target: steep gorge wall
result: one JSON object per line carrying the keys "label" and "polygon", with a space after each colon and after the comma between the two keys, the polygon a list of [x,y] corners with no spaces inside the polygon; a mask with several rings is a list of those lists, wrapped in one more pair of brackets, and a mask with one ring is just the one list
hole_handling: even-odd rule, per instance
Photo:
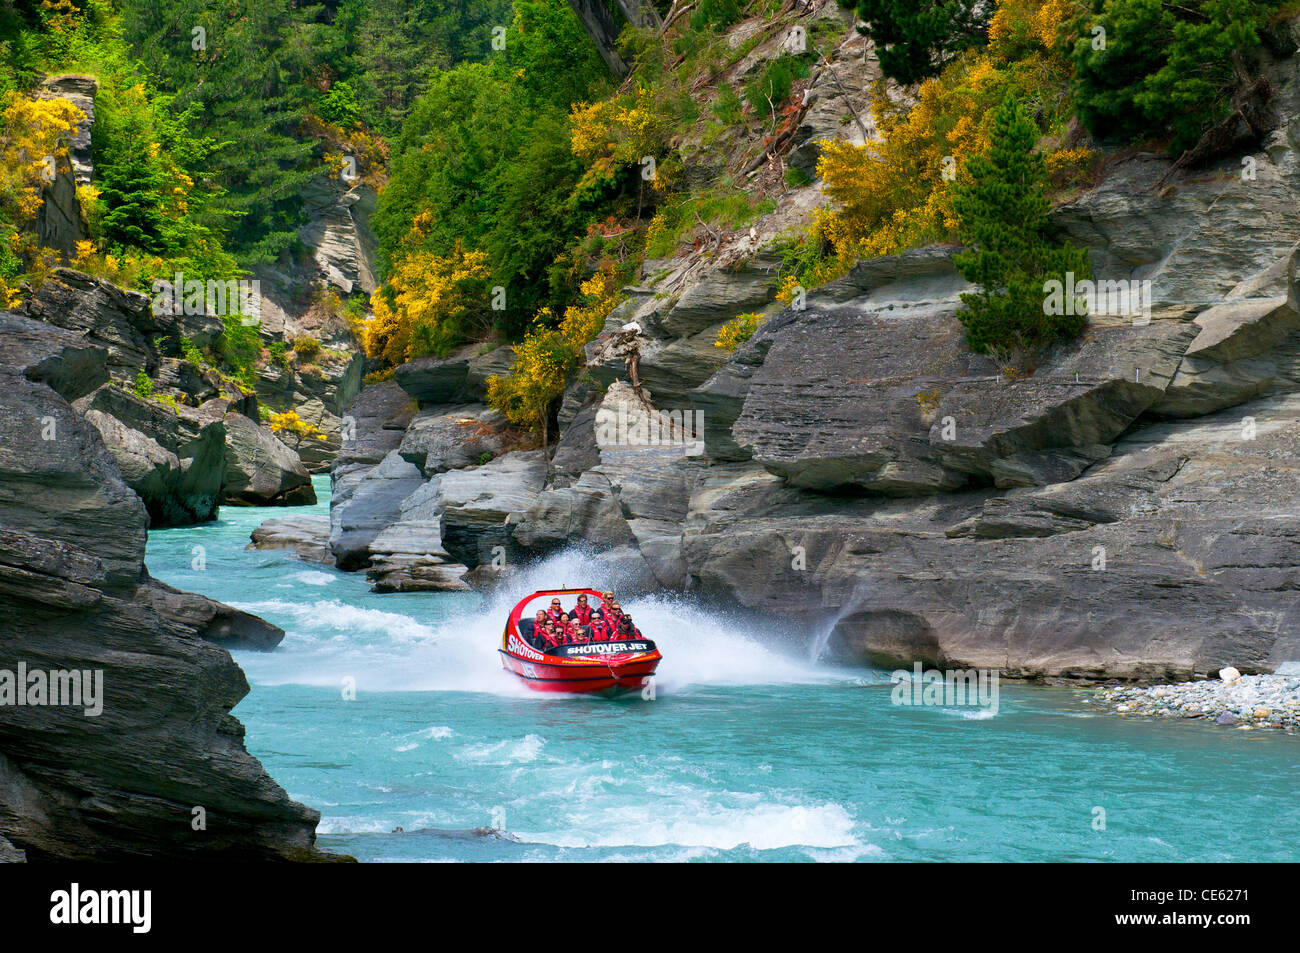
{"label": "steep gorge wall", "polygon": [[140,498],[125,482],[95,427],[69,404],[108,379],[108,350],[73,333],[17,315],[0,315],[5,347],[0,364],[0,618],[0,691],[12,691],[20,670],[82,673],[100,679],[102,712],[88,715],[85,705],[19,703],[11,697],[0,708],[0,849],[16,860],[161,858],[326,860],[313,844],[318,813],[291,800],[243,747],[243,727],[229,712],[248,691],[248,683],[222,643],[271,648],[284,632],[240,611],[163,585],[149,578],[143,560],[148,515]]}
{"label": "steep gorge wall", "polygon": [[[487,446],[490,462],[468,465],[457,432],[439,421],[482,418],[481,394],[458,391],[466,369],[442,361],[399,369],[396,382],[362,392],[358,443],[367,457],[335,471],[333,547],[353,567],[383,576],[386,540],[402,538],[403,588],[445,588],[497,579],[486,554],[504,552],[510,564],[574,544],[599,552],[592,559],[632,589],[680,589],[788,622],[843,660],[891,665],[912,660],[999,668],[1008,677],[1178,679],[1232,665],[1262,672],[1300,657],[1300,532],[1299,511],[1300,307],[1295,249],[1300,241],[1300,85],[1291,59],[1267,65],[1279,122],[1243,177],[1240,156],[1170,175],[1170,161],[1154,154],[1114,158],[1103,181],[1052,214],[1059,233],[1088,249],[1097,279],[1150,284],[1150,315],[1094,314],[1081,340],[1052,350],[1029,376],[1012,377],[966,348],[957,314],[964,285],[943,246],[865,261],[793,310],[774,301],[775,239],[822,200],[817,186],[787,189],[751,229],[718,234],[705,247],[650,263],[587,353],[589,378],[570,387],[560,414],[561,436],[543,476],[502,447]],[[862,131],[839,117],[862,112],[875,58],[851,30],[829,64],[807,82],[808,123],[859,141]],[[704,412],[703,447],[608,438],[610,420],[652,414],[643,398],[662,411]],[[733,355],[713,346],[724,321],[757,310],[767,323]],[[754,48],[754,62],[780,49],[780,31]],[[427,467],[426,441],[435,433],[444,466]],[[626,383],[633,355],[643,391],[637,395]],[[463,487],[474,487],[474,516],[467,518]]]}

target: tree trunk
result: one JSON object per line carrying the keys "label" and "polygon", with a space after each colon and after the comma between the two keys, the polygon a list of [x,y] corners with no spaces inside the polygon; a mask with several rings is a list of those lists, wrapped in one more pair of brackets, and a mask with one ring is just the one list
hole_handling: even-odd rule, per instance
{"label": "tree trunk", "polygon": [[[623,79],[631,70],[615,48],[619,30],[612,17],[605,6],[603,0],[569,0],[570,5],[584,28],[595,44],[599,53],[615,78]],[[640,0],[628,0],[639,4]]]}

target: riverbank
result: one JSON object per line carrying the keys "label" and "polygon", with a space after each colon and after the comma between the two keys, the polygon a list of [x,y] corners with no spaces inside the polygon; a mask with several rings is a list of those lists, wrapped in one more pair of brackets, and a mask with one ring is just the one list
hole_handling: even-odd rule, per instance
{"label": "riverbank", "polygon": [[1138,715],[1208,720],[1219,725],[1244,729],[1269,728],[1290,731],[1300,730],[1300,674],[1242,676],[1145,687],[1117,687],[1102,690],[1098,696],[1119,715]]}

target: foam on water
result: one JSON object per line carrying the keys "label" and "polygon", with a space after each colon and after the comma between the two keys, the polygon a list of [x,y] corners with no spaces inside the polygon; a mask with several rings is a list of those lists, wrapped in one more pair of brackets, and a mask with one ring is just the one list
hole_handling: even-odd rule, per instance
{"label": "foam on water", "polygon": [[[590,554],[574,550],[560,553],[525,569],[475,607],[434,612],[436,596],[409,598],[391,610],[360,606],[339,600],[274,598],[237,603],[237,607],[272,620],[286,629],[286,639],[276,653],[240,653],[240,661],[256,683],[337,686],[352,678],[358,691],[469,691],[522,696],[534,694],[502,670],[497,650],[505,620],[518,600],[540,589],[582,585],[617,591],[618,579],[594,569]],[[659,595],[622,601],[644,634],[655,641],[664,655],[656,681],[656,692],[679,690],[688,685],[731,685],[823,682],[843,677],[802,658],[786,655],[760,644],[757,637],[771,638],[771,633],[746,632],[748,622],[703,608],[686,597]],[[335,578],[323,572],[301,572],[293,578],[310,587],[325,587]]]}
{"label": "foam on water", "polygon": [[599,825],[593,825],[591,811],[574,812],[557,830],[515,833],[521,841],[565,847],[656,847],[668,845],[726,850],[747,846],[760,851],[792,847],[829,848],[862,848],[853,835],[854,820],[842,806],[832,803],[806,805],[771,803],[756,795],[731,795],[732,805],[718,803],[718,798],[696,795],[660,800],[661,809],[648,813],[641,804],[611,805],[598,813]]}

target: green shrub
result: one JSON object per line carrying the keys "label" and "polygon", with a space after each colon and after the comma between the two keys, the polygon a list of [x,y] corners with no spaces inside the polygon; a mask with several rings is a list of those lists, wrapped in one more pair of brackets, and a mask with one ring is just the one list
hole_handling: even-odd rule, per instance
{"label": "green shrub", "polygon": [[808,65],[803,59],[783,53],[776,59],[770,62],[764,70],[746,85],[745,97],[757,114],[766,116],[771,110],[779,110],[789,97],[794,80],[807,77],[809,73]]}
{"label": "green shrub", "polygon": [[245,383],[251,383],[261,351],[261,343],[257,323],[245,324],[239,315],[227,315],[222,317],[223,330],[217,339],[215,347],[220,358],[232,371],[235,378]]}
{"label": "green shrub", "polygon": [[203,352],[187,337],[180,338],[180,352],[183,359],[196,366],[202,368],[207,367],[207,359]]}
{"label": "green shrub", "polygon": [[268,348],[271,362],[276,366],[283,367],[287,367],[286,346],[281,340],[270,344]]}
{"label": "green shrub", "polygon": [[741,99],[730,85],[724,83],[717,99],[712,106],[712,112],[719,121],[726,126],[735,126],[743,122],[743,103]]}
{"label": "green shrub", "polygon": [[788,187],[799,188],[808,186],[814,181],[813,178],[806,170],[791,166],[786,168],[785,173],[785,181]]}
{"label": "green shrub", "polygon": [[144,369],[139,369],[137,373],[131,390],[139,397],[143,399],[148,400],[152,398],[154,394],[154,384],[147,374]]}

